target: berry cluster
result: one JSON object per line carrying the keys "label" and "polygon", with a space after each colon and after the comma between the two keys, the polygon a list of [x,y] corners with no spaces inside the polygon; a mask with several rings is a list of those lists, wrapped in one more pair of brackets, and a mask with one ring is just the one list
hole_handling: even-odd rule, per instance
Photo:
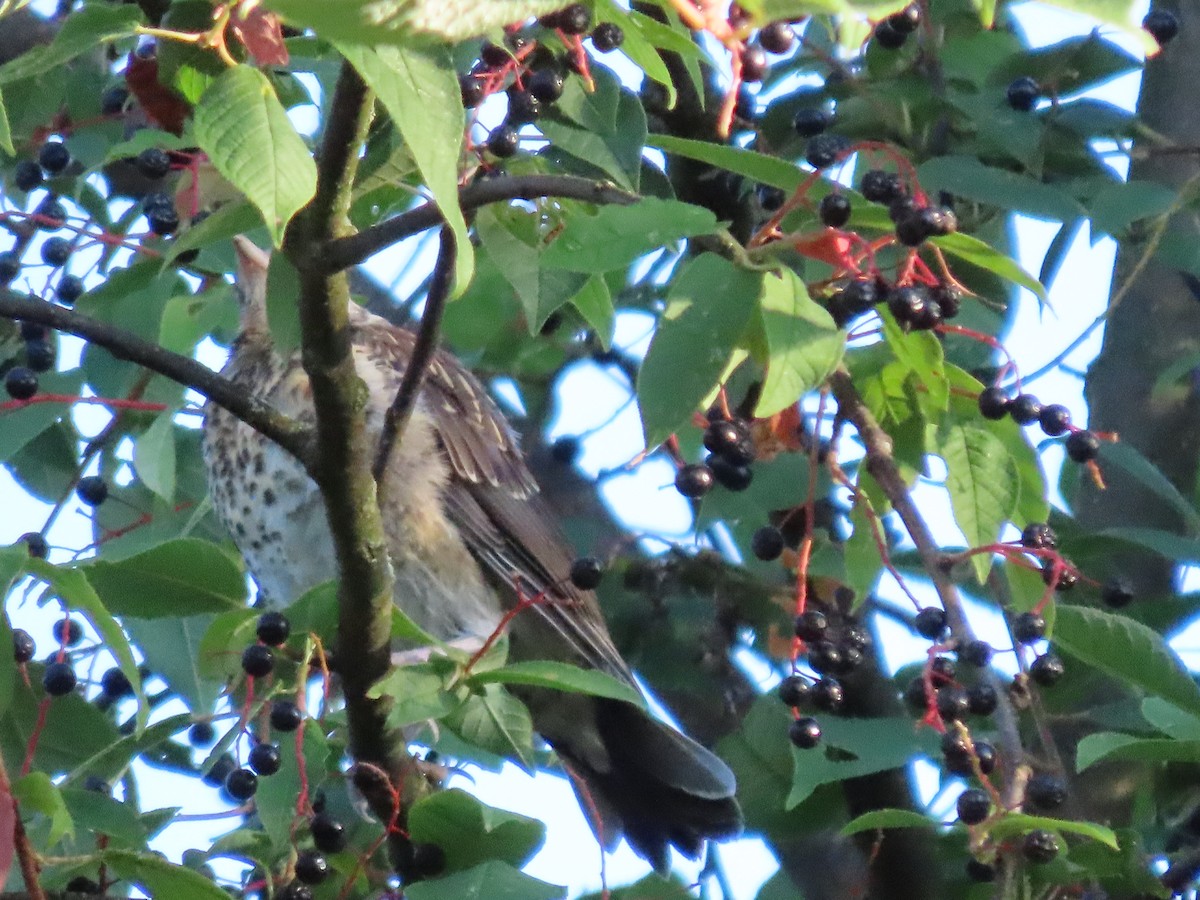
{"label": "berry cluster", "polygon": [[677,472],[674,485],[686,498],[697,499],[704,497],[717,483],[731,491],[744,491],[750,486],[753,476],[751,465],[757,454],[754,440],[747,423],[740,419],[713,418],[703,434],[703,445],[709,452],[704,463],[683,465]]}
{"label": "berry cluster", "polygon": [[1056,437],[1067,434],[1064,444],[1068,456],[1077,463],[1089,463],[1097,457],[1100,447],[1100,440],[1094,432],[1073,426],[1068,408],[1058,404],[1043,405],[1034,395],[1023,393],[1010,398],[1001,388],[993,386],[985,389],[979,394],[978,403],[981,415],[988,420],[1001,420],[1007,415],[1020,425],[1038,424],[1047,436]]}
{"label": "berry cluster", "polygon": [[862,664],[871,641],[870,635],[862,625],[848,617],[842,617],[834,624],[823,611],[814,608],[805,610],[794,619],[794,634],[806,653],[809,666],[819,676],[814,680],[794,672],[784,679],[779,688],[779,698],[797,713],[789,731],[789,737],[793,745],[801,749],[810,749],[819,743],[821,732],[819,722],[812,715],[799,715],[801,708],[809,706],[826,713],[837,713],[845,703],[845,690],[837,676],[847,676]]}
{"label": "berry cluster", "polygon": [[919,27],[921,18],[920,5],[916,3],[912,3],[899,12],[888,16],[876,24],[873,34],[874,40],[881,48],[889,50],[897,50],[904,46],[908,39]]}

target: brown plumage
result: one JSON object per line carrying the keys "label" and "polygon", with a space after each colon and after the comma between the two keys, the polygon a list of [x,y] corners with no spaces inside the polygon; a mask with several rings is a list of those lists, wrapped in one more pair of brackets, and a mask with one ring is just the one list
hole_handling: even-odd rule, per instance
{"label": "brown plumage", "polygon": [[[396,577],[396,601],[419,625],[442,640],[485,639],[518,600],[517,585],[526,596],[544,594],[547,599],[518,614],[509,626],[510,652],[514,659],[553,659],[603,671],[632,686],[633,676],[613,645],[594,594],[574,588],[568,577],[573,558],[523,459],[514,433],[481,384],[448,353],[436,354],[402,442],[392,451],[380,492],[389,550]],[[628,703],[548,690],[522,690],[537,729],[585,785],[600,815],[599,837],[610,849],[623,833],[637,852],[661,870],[667,867],[669,844],[694,858],[706,839],[731,837],[742,828],[732,772],[709,751]],[[285,605],[337,572],[320,492],[292,457],[211,403],[205,410],[204,453],[214,505],[238,545],[266,600]],[[291,415],[312,421],[311,392],[297,354],[283,360],[273,348],[265,314],[266,255],[239,238],[239,290],[243,303],[242,328],[223,373]],[[416,336],[351,304],[351,338],[357,370],[369,390],[367,425],[376,438],[411,354]]]}

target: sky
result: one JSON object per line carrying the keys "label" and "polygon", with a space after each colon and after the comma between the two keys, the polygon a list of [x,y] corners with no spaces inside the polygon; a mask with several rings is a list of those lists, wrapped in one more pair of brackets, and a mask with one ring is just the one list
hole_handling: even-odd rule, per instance
{"label": "sky", "polygon": [[[486,803],[548,820],[547,844],[526,869],[531,875],[569,887],[569,897],[599,887],[600,853],[567,783],[547,773],[529,776],[510,766],[499,776],[479,771],[453,778],[450,784],[471,791]],[[1050,311],[1043,311],[1028,292],[1020,295],[1013,330],[1022,337],[1008,346],[1025,374],[1051,359],[1104,309],[1115,247],[1110,238],[1093,242],[1085,227],[1074,242],[1050,295]],[[547,436],[586,435],[578,466],[592,476],[622,466],[641,449],[640,425],[624,384],[609,373],[581,365],[563,379],[564,397],[587,397],[587,402],[562,402]],[[604,481],[602,495],[633,529],[691,539],[689,505],[670,487],[675,472],[667,462],[655,460]],[[724,844],[719,853],[734,885],[736,900],[749,900],[778,866],[762,842],[749,838]],[[0,469],[0,502],[10,514],[0,518],[0,543],[10,543],[45,517],[49,508],[24,494],[5,471]],[[1029,2],[1017,13],[1034,45],[1049,44],[1088,29],[1076,16]],[[203,846],[237,823],[233,819],[187,823],[169,828],[157,842],[157,848],[176,859],[188,847]],[[1075,422],[1087,421],[1081,381],[1076,376],[1056,371],[1037,382],[1037,395],[1067,405]],[[1022,218],[1016,226],[1018,257],[1026,269],[1036,273],[1057,226]],[[925,647],[897,624],[880,619],[875,635],[893,669],[924,655]],[[960,542],[943,489],[924,484],[917,493],[931,520],[939,541]],[[631,314],[619,316],[613,342],[632,356],[641,356],[648,344],[652,322],[647,315]],[[75,548],[88,543],[89,525],[84,509],[70,505],[50,536],[52,545]],[[149,804],[177,802],[178,780],[139,764],[138,776]],[[607,859],[607,878],[613,886],[641,877],[648,869],[624,846]],[[18,623],[32,631],[41,648],[50,647],[51,610],[35,611],[27,604],[14,613]],[[1137,99],[1138,75],[1117,78],[1091,95],[1131,108]],[[229,808],[213,789],[188,787],[188,814],[216,813]],[[95,434],[108,419],[103,411],[92,407],[74,413],[84,434]],[[1101,329],[1067,360],[1071,368],[1083,371],[1099,347]],[[936,776],[931,766],[918,766],[914,773],[927,801],[939,793]],[[405,286],[408,279],[384,258],[371,264],[376,277]],[[743,661],[766,691],[779,676],[749,656]],[[983,634],[1000,626],[991,610],[972,609],[971,620]],[[59,367],[71,367],[79,350],[75,342],[64,340]],[[935,810],[950,810],[956,789],[939,794]],[[1181,650],[1200,646],[1200,635],[1186,634],[1177,639]],[[219,367],[220,350],[209,346],[201,358]],[[1047,463],[1054,473],[1061,461],[1061,451],[1049,451]],[[181,711],[181,707],[168,704],[156,717]],[[1139,52],[1133,41],[1124,40],[1130,52]],[[689,878],[696,867],[680,866]]]}

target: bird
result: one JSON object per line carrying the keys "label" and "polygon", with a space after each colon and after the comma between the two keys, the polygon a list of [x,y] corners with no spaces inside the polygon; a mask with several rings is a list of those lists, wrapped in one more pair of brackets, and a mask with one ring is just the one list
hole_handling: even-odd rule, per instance
{"label": "bird", "polygon": [[[640,692],[633,675],[612,641],[594,593],[574,586],[568,576],[575,558],[524,459],[517,436],[483,385],[450,352],[440,348],[433,356],[407,428],[390,455],[378,486],[388,551],[395,576],[395,602],[418,625],[440,641],[486,641],[523,596],[541,598],[512,617],[507,626],[511,660],[556,660],[604,672]],[[670,847],[696,859],[708,841],[734,838],[743,828],[734,774],[718,756],[629,701],[527,687],[518,693],[529,708],[534,727],[565,764],[599,842],[610,851],[622,837],[660,873],[670,869]],[[214,508],[244,558],[264,605],[284,606],[337,575],[334,547],[320,491],[297,459],[211,401],[206,404],[201,446]],[[235,238],[240,324],[222,375],[283,412],[309,424],[315,420],[311,389],[298,351],[282,355],[274,346],[266,312],[268,253],[241,235]],[[366,386],[366,430],[377,446],[385,417],[416,344],[416,334],[350,302],[349,334],[357,375]]]}

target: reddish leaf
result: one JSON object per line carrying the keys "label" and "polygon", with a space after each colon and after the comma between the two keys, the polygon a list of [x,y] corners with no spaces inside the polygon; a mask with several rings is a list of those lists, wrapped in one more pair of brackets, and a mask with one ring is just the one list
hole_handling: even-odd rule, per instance
{"label": "reddish leaf", "polygon": [[232,28],[236,37],[260,65],[286,65],[289,60],[288,50],[284,42],[280,20],[276,14],[257,5],[252,6],[248,11],[244,9],[248,4],[244,3],[232,19]]}
{"label": "reddish leaf", "polygon": [[135,96],[145,113],[160,127],[177,135],[182,133],[184,123],[191,111],[191,106],[177,91],[161,83],[158,78],[157,59],[141,59],[131,53],[125,73],[125,79],[131,93]]}

